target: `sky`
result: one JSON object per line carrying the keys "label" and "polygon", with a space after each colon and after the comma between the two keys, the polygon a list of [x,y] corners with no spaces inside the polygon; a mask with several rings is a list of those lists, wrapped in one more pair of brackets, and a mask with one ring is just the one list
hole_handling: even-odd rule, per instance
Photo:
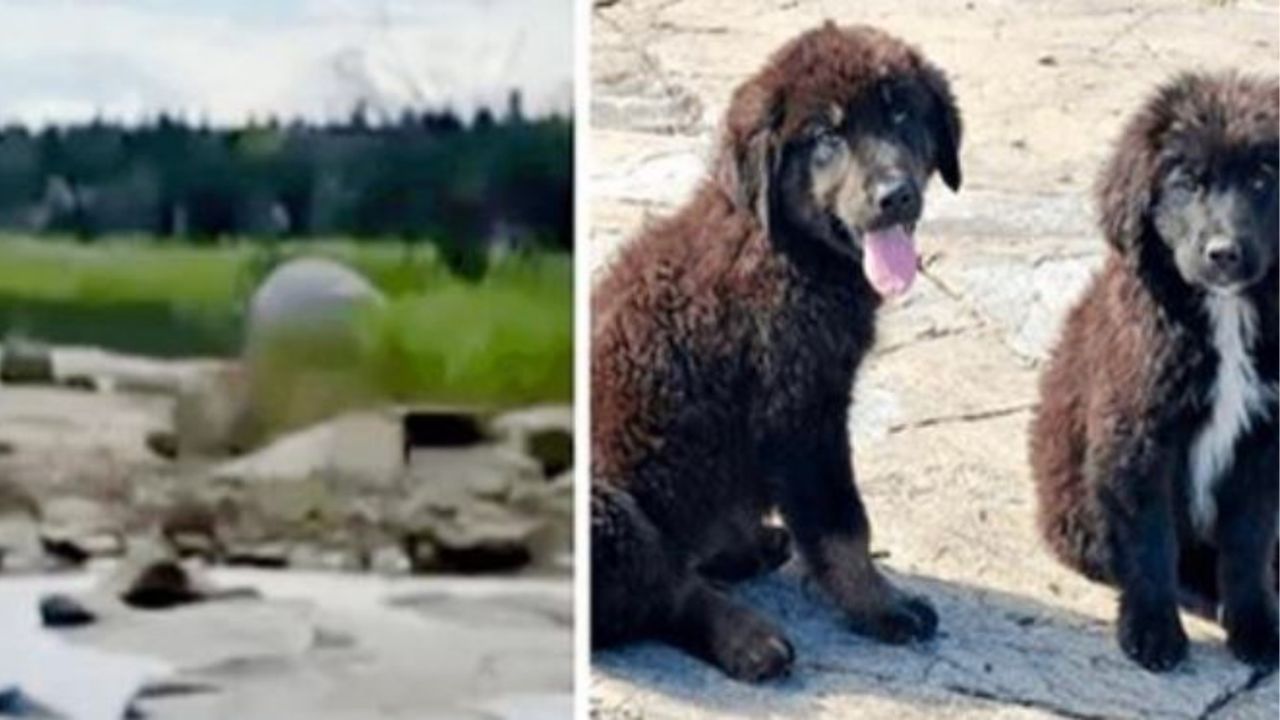
{"label": "sky", "polygon": [[572,0],[0,0],[0,122],[18,121],[34,125],[83,121],[97,117],[136,122],[164,111],[223,125],[268,117],[345,118],[359,102],[367,105],[372,116],[393,117],[405,108],[450,107],[467,117],[482,105],[503,112],[511,89],[520,89],[526,115],[572,111]]}

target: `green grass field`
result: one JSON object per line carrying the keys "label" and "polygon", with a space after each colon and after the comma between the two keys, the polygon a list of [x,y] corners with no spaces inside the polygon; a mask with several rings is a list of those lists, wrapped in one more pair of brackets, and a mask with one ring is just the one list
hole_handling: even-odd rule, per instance
{"label": "green grass field", "polygon": [[0,235],[0,323],[7,332],[61,344],[95,345],[118,351],[167,357],[235,355],[239,351],[246,302],[259,281],[282,259],[304,254],[328,256],[357,268],[391,300],[383,310],[369,314],[361,331],[367,334],[361,361],[381,390],[398,399],[490,405],[569,400],[572,386],[572,258],[563,254],[512,255],[494,259],[487,274],[476,283],[454,278],[430,246],[323,240],[279,244],[271,248],[243,242],[204,247],[127,238],[84,245],[70,241]]}

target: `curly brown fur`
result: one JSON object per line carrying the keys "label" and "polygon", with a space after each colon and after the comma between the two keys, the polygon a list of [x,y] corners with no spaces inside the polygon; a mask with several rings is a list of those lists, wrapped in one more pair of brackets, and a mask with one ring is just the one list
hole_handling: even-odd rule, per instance
{"label": "curly brown fur", "polygon": [[1127,125],[1098,184],[1101,226],[1111,250],[1102,270],[1068,318],[1061,339],[1041,379],[1042,404],[1031,428],[1031,463],[1037,485],[1040,529],[1056,556],[1088,577],[1120,588],[1118,638],[1123,651],[1150,670],[1168,670],[1185,657],[1187,641],[1178,617],[1178,605],[1219,610],[1231,649],[1246,662],[1275,663],[1277,654],[1276,595],[1272,566],[1277,532],[1277,141],[1280,94],[1276,80],[1233,75],[1183,75],[1162,86]]}
{"label": "curly brown fur", "polygon": [[[675,215],[645,230],[620,253],[594,291],[592,324],[592,633],[595,647],[648,637],[666,641],[714,663],[736,678],[759,681],[789,671],[793,648],[774,624],[728,597],[719,584],[773,569],[787,558],[791,534],[812,571],[857,630],[894,643],[930,637],[937,615],[925,601],[898,592],[874,566],[868,554],[869,528],[853,479],[846,422],[855,369],[873,342],[874,314],[880,300],[859,265],[868,233],[888,225],[913,227],[921,211],[922,189],[935,168],[953,188],[959,186],[959,119],[943,75],[904,43],[871,28],[840,28],[830,23],[787,44],[732,96],[711,176]],[[789,531],[762,522],[778,506]]]}

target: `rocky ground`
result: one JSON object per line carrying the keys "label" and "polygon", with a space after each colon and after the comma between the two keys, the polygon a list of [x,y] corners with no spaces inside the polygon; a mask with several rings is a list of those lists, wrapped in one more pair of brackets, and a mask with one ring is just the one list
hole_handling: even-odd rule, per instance
{"label": "rocky ground", "polygon": [[[75,575],[0,578],[0,629],[5,632],[5,656],[0,659],[0,717],[70,717],[87,720],[123,718],[122,706],[131,706],[130,717],[191,719],[250,718],[316,718],[326,720],[367,720],[371,718],[531,718],[535,720],[569,717],[573,706],[572,585],[561,578],[397,578],[299,571],[225,569],[213,572],[210,579],[228,587],[253,587],[262,597],[210,601],[164,611],[102,609],[95,625],[53,632],[36,629],[33,608],[48,592],[92,593],[94,571]],[[23,700],[3,685],[12,676],[20,681]],[[24,626],[14,616],[21,611],[31,614]],[[56,709],[61,715],[40,714],[39,707]]]}
{"label": "rocky ground", "polygon": [[162,362],[78,349],[51,349],[9,343],[0,357],[0,682],[0,716],[46,717],[41,708],[75,718],[120,718],[129,704],[137,716],[185,718],[566,717],[572,706],[572,413],[568,407],[537,407],[495,414],[454,408],[384,407],[354,411],[278,436],[260,447],[233,454],[226,435],[240,383],[236,364],[225,362]]}
{"label": "rocky ground", "polygon": [[592,712],[606,718],[725,717],[1000,718],[1273,718],[1280,688],[1274,675],[1259,678],[1230,658],[1214,625],[1185,617],[1194,644],[1188,664],[1168,676],[1150,675],[1123,659],[1111,636],[1115,595],[1060,568],[1041,547],[1033,531],[1031,486],[1025,459],[1025,431],[1034,402],[1037,366],[1055,335],[1058,319],[1103,257],[1093,229],[1088,187],[1123,117],[1156,83],[1180,68],[1276,69],[1278,3],[1187,0],[1146,2],[979,0],[970,2],[866,0],[857,3],[720,0],[621,0],[595,3],[592,21],[591,246],[597,265],[646,219],[675,205],[700,177],[712,134],[732,87],[782,41],[827,17],[882,26],[917,43],[950,74],[965,117],[964,188],[957,196],[935,185],[919,235],[925,271],[908,298],[882,314],[880,347],[860,377],[853,425],[858,473],[884,563],[905,585],[932,596],[943,619],[938,639],[922,647],[886,648],[838,630],[838,618],[793,568],[740,590],[750,602],[787,624],[799,656],[793,678],[764,688],[741,685],[668,649],[645,645],[593,655]]}

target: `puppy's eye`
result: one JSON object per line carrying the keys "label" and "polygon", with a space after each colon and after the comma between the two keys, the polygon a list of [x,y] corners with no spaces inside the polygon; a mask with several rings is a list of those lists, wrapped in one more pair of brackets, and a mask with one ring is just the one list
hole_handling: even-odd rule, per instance
{"label": "puppy's eye", "polygon": [[1263,164],[1254,174],[1250,181],[1250,186],[1252,190],[1259,193],[1263,193],[1270,189],[1275,183],[1277,175],[1277,170],[1275,166]]}
{"label": "puppy's eye", "polygon": [[900,126],[908,120],[909,116],[908,108],[898,100],[894,92],[889,86],[886,85],[881,87],[881,99],[888,117],[892,125],[896,126]]}
{"label": "puppy's eye", "polygon": [[817,166],[825,166],[834,161],[844,147],[843,141],[833,132],[825,132],[817,137],[812,154],[812,161]]}

